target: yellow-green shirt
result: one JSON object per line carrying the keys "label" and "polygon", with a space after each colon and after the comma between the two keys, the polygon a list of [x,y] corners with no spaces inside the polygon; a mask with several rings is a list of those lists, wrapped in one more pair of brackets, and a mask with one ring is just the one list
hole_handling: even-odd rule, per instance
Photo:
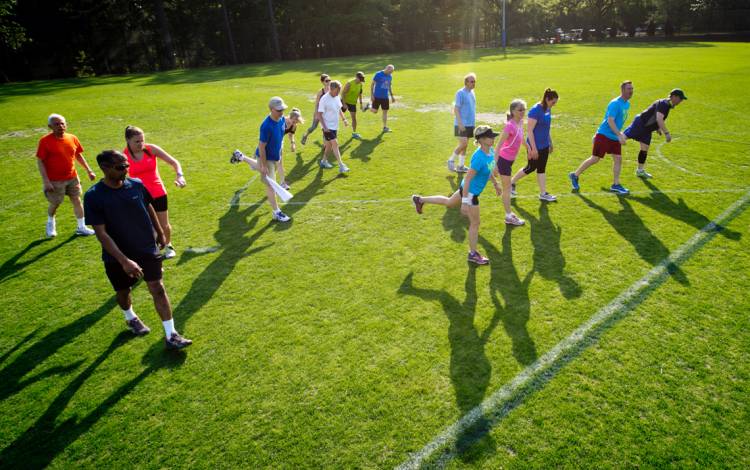
{"label": "yellow-green shirt", "polygon": [[349,104],[356,105],[359,96],[362,92],[362,82],[357,83],[357,79],[352,79],[347,82],[349,85],[349,89],[344,98],[344,103]]}

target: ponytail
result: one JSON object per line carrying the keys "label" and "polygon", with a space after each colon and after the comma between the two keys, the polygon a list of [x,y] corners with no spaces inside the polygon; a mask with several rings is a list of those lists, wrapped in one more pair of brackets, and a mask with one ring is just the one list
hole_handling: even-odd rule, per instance
{"label": "ponytail", "polygon": [[548,108],[547,105],[547,101],[553,99],[557,99],[559,98],[558,93],[554,90],[550,88],[547,88],[544,92],[543,97],[540,103],[542,107],[542,109],[546,112]]}

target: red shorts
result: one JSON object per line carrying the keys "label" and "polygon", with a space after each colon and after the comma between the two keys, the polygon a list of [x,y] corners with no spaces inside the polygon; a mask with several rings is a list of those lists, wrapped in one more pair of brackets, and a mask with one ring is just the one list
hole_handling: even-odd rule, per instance
{"label": "red shorts", "polygon": [[592,155],[602,158],[607,154],[621,155],[621,145],[618,139],[614,141],[610,139],[602,134],[597,133],[595,136],[593,146]]}

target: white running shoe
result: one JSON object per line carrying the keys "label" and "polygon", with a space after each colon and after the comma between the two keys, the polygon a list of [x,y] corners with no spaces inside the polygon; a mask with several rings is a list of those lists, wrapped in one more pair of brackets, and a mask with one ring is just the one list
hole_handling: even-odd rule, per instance
{"label": "white running shoe", "polygon": [[506,216],[505,219],[505,223],[509,225],[517,226],[521,226],[525,224],[525,220],[518,218],[518,216],[514,214],[509,215],[511,216]]}
{"label": "white running shoe", "polygon": [[167,259],[171,259],[175,257],[176,257],[176,252],[174,248],[170,243],[166,248],[164,252],[164,258]]}
{"label": "white running shoe", "polygon": [[48,238],[52,238],[57,236],[56,225],[55,220],[49,221],[46,224],[46,235]]}
{"label": "white running shoe", "polygon": [[95,234],[95,231],[84,226],[85,227],[80,227],[76,229],[75,234],[81,236],[90,236]]}
{"label": "white running shoe", "polygon": [[539,199],[543,201],[552,202],[556,201],[557,197],[547,192],[544,193],[539,195]]}
{"label": "white running shoe", "polygon": [[447,166],[448,170],[452,172],[456,172],[456,168],[454,160],[450,159],[448,160],[447,161]]}
{"label": "white running shoe", "polygon": [[645,169],[637,169],[636,172],[636,176],[639,177],[646,179],[652,178],[652,175],[645,171]]}
{"label": "white running shoe", "polygon": [[342,163],[340,164],[339,165],[339,173],[346,173],[350,171],[348,167],[344,164]]}
{"label": "white running shoe", "polygon": [[285,214],[281,211],[278,212],[273,214],[273,219],[280,222],[287,222],[291,220],[291,219],[292,218]]}

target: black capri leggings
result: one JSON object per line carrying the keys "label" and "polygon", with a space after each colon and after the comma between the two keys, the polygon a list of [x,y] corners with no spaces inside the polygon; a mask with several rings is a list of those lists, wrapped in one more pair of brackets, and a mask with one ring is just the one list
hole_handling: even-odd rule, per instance
{"label": "black capri leggings", "polygon": [[537,172],[541,174],[545,173],[549,152],[549,147],[542,149],[538,149],[538,159],[534,160],[529,159],[526,167],[523,169],[524,173],[529,174],[536,170]]}

